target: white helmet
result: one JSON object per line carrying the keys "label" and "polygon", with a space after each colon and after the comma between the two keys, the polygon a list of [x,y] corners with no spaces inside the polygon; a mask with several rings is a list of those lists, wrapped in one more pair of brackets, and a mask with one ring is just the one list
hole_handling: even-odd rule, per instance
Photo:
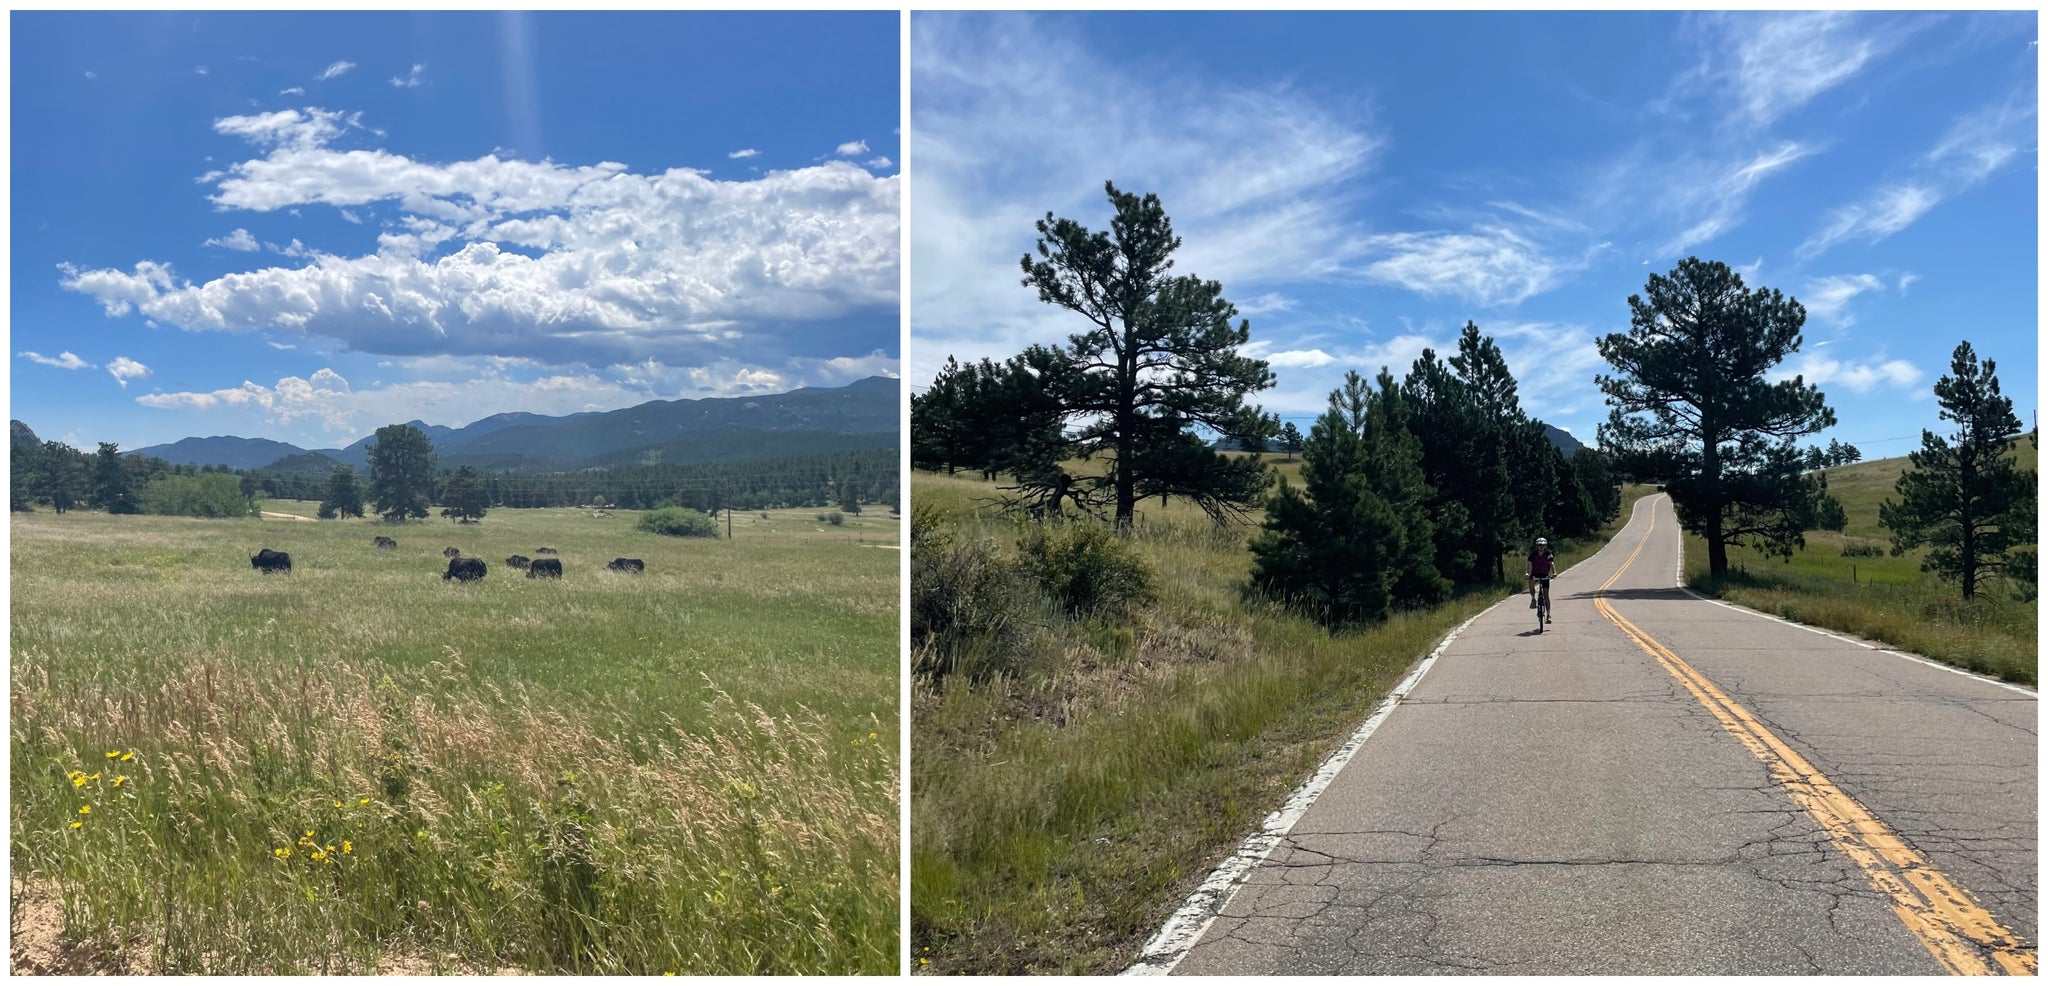
{"label": "white helmet", "polygon": [[1539,547],[1547,545],[1547,539],[1539,537],[1535,543]]}

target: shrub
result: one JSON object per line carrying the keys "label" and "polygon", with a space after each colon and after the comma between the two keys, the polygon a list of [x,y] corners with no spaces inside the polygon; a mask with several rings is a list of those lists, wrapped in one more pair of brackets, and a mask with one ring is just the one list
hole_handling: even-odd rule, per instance
{"label": "shrub", "polygon": [[193,475],[166,475],[145,483],[139,496],[142,512],[151,514],[211,518],[256,516],[260,510],[256,501],[243,493],[239,479],[231,474],[214,473]]}
{"label": "shrub", "polygon": [[642,515],[637,525],[639,530],[673,537],[716,537],[718,533],[717,525],[710,516],[701,512],[678,507],[663,507],[648,512]]}
{"label": "shrub", "polygon": [[1844,544],[1841,550],[1841,557],[1880,557],[1885,554],[1884,549],[1879,545],[1862,542],[1852,542]]}
{"label": "shrub", "polygon": [[818,513],[815,518],[820,522],[825,523],[835,526],[843,525],[845,521],[845,516],[840,510]]}
{"label": "shrub", "polygon": [[1041,605],[1013,562],[1003,558],[989,538],[959,538],[953,529],[914,520],[925,511],[914,507],[911,552],[910,614],[914,672],[934,677],[958,673],[976,680],[1020,670],[1033,648],[1032,630]]}
{"label": "shrub", "polygon": [[1018,542],[1024,568],[1046,594],[1072,616],[1093,615],[1114,616],[1127,614],[1131,606],[1151,600],[1151,576],[1133,545],[1101,525],[1083,521],[1038,523],[1027,527]]}

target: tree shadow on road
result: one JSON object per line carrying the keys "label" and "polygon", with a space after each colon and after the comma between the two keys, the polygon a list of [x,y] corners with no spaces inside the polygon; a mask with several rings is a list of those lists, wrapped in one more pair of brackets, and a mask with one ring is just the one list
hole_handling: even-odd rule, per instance
{"label": "tree shadow on road", "polygon": [[1611,589],[1603,591],[1588,591],[1571,594],[1562,598],[1573,600],[1592,599],[1600,595],[1615,600],[1658,600],[1681,601],[1696,598],[1683,588],[1669,587],[1663,588]]}

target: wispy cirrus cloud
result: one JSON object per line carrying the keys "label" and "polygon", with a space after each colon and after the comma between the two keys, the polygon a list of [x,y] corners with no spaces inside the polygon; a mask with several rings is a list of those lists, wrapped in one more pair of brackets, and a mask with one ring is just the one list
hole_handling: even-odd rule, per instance
{"label": "wispy cirrus cloud", "polygon": [[1797,298],[1811,317],[1845,328],[1853,324],[1856,318],[1847,306],[1859,295],[1870,292],[1884,293],[1886,283],[1875,274],[1860,274],[1828,276],[1811,279]]}
{"label": "wispy cirrus cloud", "polygon": [[404,76],[394,76],[389,81],[392,86],[398,88],[416,88],[422,84],[422,74],[426,66],[421,63],[413,63],[410,73]]}
{"label": "wispy cirrus cloud", "polygon": [[347,73],[356,67],[356,63],[344,60],[339,60],[332,63],[317,76],[317,81],[327,81]]}
{"label": "wispy cirrus cloud", "polygon": [[38,364],[69,370],[88,369],[95,368],[95,364],[90,363],[68,351],[63,351],[56,357],[49,357],[33,351],[24,351],[16,355]]}
{"label": "wispy cirrus cloud", "polygon": [[1810,260],[1847,241],[1877,243],[1905,229],[1946,200],[1963,193],[2015,161],[2033,143],[2036,100],[2031,90],[1979,108],[1959,119],[1932,147],[1908,166],[1904,177],[1873,189],[1861,199],[1831,211],[1821,226],[1795,250],[1799,259]]}
{"label": "wispy cirrus cloud", "polygon": [[745,148],[743,149],[731,152],[727,155],[729,159],[743,159],[757,156],[761,153],[757,149],[751,148]]}
{"label": "wispy cirrus cloud", "polygon": [[1824,387],[1837,384],[1857,394],[1867,394],[1881,387],[1921,396],[1917,386],[1925,377],[1925,373],[1908,361],[1893,359],[1876,362],[1858,362],[1836,359],[1810,352],[1800,354],[1794,362],[1780,366],[1772,375],[1772,379],[1781,381],[1799,377],[1806,383]]}
{"label": "wispy cirrus cloud", "polygon": [[[1106,223],[1105,178],[1129,193],[1158,193],[1185,243],[1174,270],[1217,280],[1246,295],[1298,278],[1336,278],[1362,257],[1364,245],[1348,216],[1347,181],[1365,173],[1383,140],[1357,108],[1340,108],[1288,87],[1220,88],[1194,66],[1136,74],[1034,15],[936,15],[914,18],[911,52],[916,121],[912,131],[919,163],[914,334],[922,340],[912,378],[927,378],[951,351],[966,359],[1008,356],[1032,342],[1061,338],[1072,328],[1018,284],[1017,259],[1033,247],[1033,222],[1051,211],[1101,229]],[[1107,103],[1097,97],[1105,90],[1121,94]]]}

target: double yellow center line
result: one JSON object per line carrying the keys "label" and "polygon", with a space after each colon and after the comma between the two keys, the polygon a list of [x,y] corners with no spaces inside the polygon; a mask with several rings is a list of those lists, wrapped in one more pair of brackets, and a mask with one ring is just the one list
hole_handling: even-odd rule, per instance
{"label": "double yellow center line", "polygon": [[1650,525],[1633,553],[1596,593],[1595,604],[1600,613],[1655,659],[1716,717],[1724,728],[1766,765],[1771,776],[1831,839],[1836,848],[1861,868],[1875,890],[1892,900],[1894,912],[1948,972],[1957,975],[1988,975],[2000,970],[2011,975],[2037,975],[2037,953],[1868,811],[1690,665],[1617,613],[1604,596],[1640,554],[1656,524],[1653,506]]}

